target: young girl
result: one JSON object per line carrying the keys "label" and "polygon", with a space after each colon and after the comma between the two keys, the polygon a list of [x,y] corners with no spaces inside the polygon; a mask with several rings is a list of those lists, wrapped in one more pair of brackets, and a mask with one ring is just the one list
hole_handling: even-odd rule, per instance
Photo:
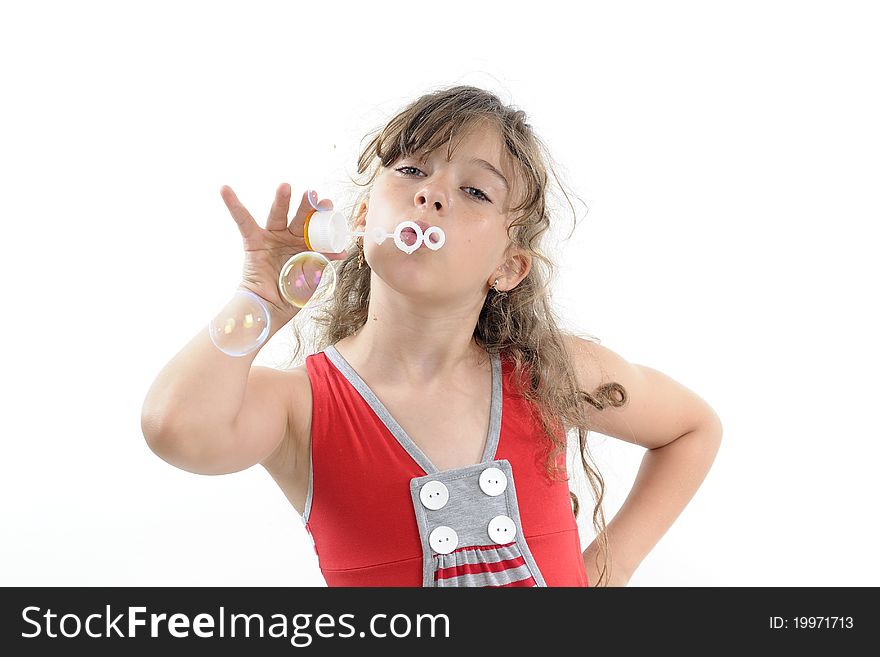
{"label": "young girl", "polygon": [[[251,365],[256,352],[237,358],[221,353],[203,330],[161,371],[144,401],[143,433],[153,451],[172,465],[200,474],[232,473],[259,463],[271,474],[302,518],[329,586],[559,586],[626,585],[632,573],[689,502],[713,462],[722,435],[715,411],[696,394],[658,371],[631,363],[597,342],[559,331],[548,296],[553,264],[540,249],[551,219],[545,204],[549,161],[523,112],[503,105],[495,95],[471,86],[456,86],[423,96],[395,116],[360,154],[358,172],[371,172],[349,224],[355,232],[394,226],[405,219],[443,228],[446,246],[409,253],[358,237],[350,253],[327,254],[338,276],[334,296],[317,317],[319,349],[289,371]],[[278,293],[279,268],[294,254],[308,249],[303,225],[312,207],[305,192],[293,219],[288,220],[291,187],[281,184],[263,230],[227,186],[220,192],[242,235],[246,258],[241,287],[258,295],[269,305],[273,333],[299,312]],[[607,527],[603,511],[604,482],[591,460],[586,439],[590,430],[647,447],[640,472],[625,503]],[[582,554],[576,521],[580,504],[569,488],[565,466],[567,431],[577,429],[580,459],[594,496],[593,523],[597,537]]]}

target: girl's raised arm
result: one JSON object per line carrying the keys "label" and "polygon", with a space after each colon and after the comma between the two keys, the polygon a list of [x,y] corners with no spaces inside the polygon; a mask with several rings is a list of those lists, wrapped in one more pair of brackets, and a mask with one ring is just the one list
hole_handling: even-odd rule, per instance
{"label": "girl's raised arm", "polygon": [[[238,471],[260,462],[272,453],[288,433],[291,394],[297,389],[290,374],[269,368],[251,366],[258,350],[239,356],[231,356],[214,346],[206,326],[159,372],[146,397],[142,408],[141,423],[144,436],[153,451],[173,465],[192,472],[214,474]],[[278,188],[265,229],[260,228],[229,187],[223,186],[221,194],[243,237],[245,256],[243,280],[239,287],[261,297],[269,310],[270,337],[300,311],[282,297],[276,285],[280,271],[290,257],[307,249],[303,236],[304,221],[313,208],[305,193],[294,218],[288,223],[290,186],[285,183]],[[332,260],[347,257],[343,254],[325,254]],[[226,310],[243,301],[238,294]],[[332,209],[330,201],[321,201],[326,209]]]}

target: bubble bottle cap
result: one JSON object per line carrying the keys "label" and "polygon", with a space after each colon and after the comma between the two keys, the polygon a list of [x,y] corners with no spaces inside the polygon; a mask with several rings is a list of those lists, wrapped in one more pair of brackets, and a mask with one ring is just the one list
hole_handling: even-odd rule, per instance
{"label": "bubble bottle cap", "polygon": [[325,253],[338,253],[344,250],[350,238],[350,231],[345,217],[342,212],[335,210],[316,210],[307,216],[305,223],[304,230],[306,245],[309,250]]}

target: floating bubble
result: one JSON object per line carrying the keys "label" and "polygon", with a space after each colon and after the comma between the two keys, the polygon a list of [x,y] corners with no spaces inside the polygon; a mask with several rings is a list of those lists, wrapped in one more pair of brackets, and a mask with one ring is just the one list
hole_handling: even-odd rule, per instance
{"label": "floating bubble", "polygon": [[243,356],[259,348],[268,337],[270,329],[270,316],[265,301],[259,296],[251,291],[239,288],[225,308],[210,323],[208,327],[210,337],[214,345],[222,352],[234,357]]}
{"label": "floating bubble", "polygon": [[278,284],[280,293],[287,302],[299,308],[304,308],[308,303],[314,305],[330,298],[335,288],[336,278],[336,271],[330,264],[330,260],[321,253],[313,251],[303,251],[290,258],[281,269]]}

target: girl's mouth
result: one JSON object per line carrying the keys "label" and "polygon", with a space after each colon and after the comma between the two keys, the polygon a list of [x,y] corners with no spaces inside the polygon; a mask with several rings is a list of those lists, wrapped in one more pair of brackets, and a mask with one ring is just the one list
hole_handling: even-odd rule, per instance
{"label": "girl's mouth", "polygon": [[417,236],[415,230],[408,227],[403,229],[400,233],[400,239],[408,246],[412,246],[416,242]]}
{"label": "girl's mouth", "polygon": [[[411,246],[416,242],[417,238],[416,231],[409,227],[402,229],[400,234],[400,238],[407,246]],[[439,240],[438,236],[435,232],[431,232],[428,236],[423,239],[427,242],[428,241],[432,244],[436,244]],[[420,247],[425,246],[424,242]]]}

